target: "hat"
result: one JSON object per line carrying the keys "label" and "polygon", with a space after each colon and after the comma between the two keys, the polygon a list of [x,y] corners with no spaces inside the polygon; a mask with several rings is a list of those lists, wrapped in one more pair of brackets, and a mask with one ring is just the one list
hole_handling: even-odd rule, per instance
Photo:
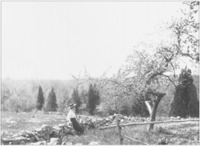
{"label": "hat", "polygon": [[77,105],[75,104],[70,104],[69,107],[70,108],[72,109],[73,108]]}

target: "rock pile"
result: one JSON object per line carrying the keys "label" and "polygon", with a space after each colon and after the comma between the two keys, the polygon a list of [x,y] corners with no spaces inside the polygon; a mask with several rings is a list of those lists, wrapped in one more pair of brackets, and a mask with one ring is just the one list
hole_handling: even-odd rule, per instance
{"label": "rock pile", "polygon": [[[115,115],[111,115],[107,117],[103,118],[98,118],[90,116],[86,116],[80,115],[77,117],[80,122],[86,129],[97,128],[102,126],[106,126],[114,124],[116,124],[116,120]],[[120,115],[118,115],[119,118],[121,123],[136,122],[150,121],[149,120],[149,118],[135,117],[131,117]]]}
{"label": "rock pile", "polygon": [[[13,135],[9,137],[5,137],[1,138],[1,142],[2,144],[11,145],[15,145],[26,144],[26,143],[39,145],[44,144],[49,144],[47,145],[56,144],[61,144],[62,142],[62,137],[66,136],[67,135],[75,135],[76,133],[73,128],[69,123],[65,123],[67,124],[61,124],[57,126],[51,127],[53,126],[43,125],[41,128],[33,130],[34,131],[22,131]],[[113,124],[116,122],[115,117],[115,115],[103,118],[95,118],[97,117],[79,115],[77,118],[78,120],[85,129],[89,129],[96,128]],[[128,119],[128,117],[122,116],[120,116],[120,118],[123,122],[124,119]]]}
{"label": "rock pile", "polygon": [[[75,132],[71,126],[62,124],[57,126],[52,127],[47,125],[43,125],[41,128],[31,131],[23,131],[6,138],[2,138],[1,141],[2,144],[17,145],[29,143],[41,144],[46,143],[44,144],[49,144],[54,143],[55,144],[59,144],[59,140],[58,139],[61,139],[62,136],[67,135],[74,135],[75,133]],[[56,139],[51,139],[53,138],[57,138],[57,141],[56,143],[55,140]],[[55,141],[53,142],[51,141],[53,140]]]}
{"label": "rock pile", "polygon": [[114,116],[110,116],[106,118],[98,118],[90,116],[86,116],[80,115],[77,117],[79,121],[83,126],[84,127],[86,128],[84,129],[88,129],[97,128],[101,126],[104,126],[112,124],[114,120]]}

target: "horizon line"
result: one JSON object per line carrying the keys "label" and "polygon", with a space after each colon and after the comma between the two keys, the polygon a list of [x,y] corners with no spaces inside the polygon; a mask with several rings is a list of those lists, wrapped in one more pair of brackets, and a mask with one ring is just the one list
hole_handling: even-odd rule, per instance
{"label": "horizon line", "polygon": [[[8,77],[1,77],[1,80],[63,80],[61,81],[68,80],[76,80],[76,79],[72,77],[73,78],[22,78]],[[192,74],[192,76],[199,76],[198,72],[197,74]],[[81,79],[87,79],[84,77],[80,77],[82,78],[78,78]],[[97,78],[99,77],[95,77],[93,78]],[[180,74],[175,74],[178,75]]]}

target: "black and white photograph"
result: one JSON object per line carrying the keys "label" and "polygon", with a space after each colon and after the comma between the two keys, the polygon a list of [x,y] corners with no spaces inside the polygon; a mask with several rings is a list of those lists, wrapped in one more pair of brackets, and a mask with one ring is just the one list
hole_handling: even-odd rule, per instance
{"label": "black and white photograph", "polygon": [[1,16],[1,92],[1,145],[200,145],[199,128],[199,39],[199,16],[200,1],[185,0],[174,1],[170,0],[162,1],[109,0],[9,0],[0,0]]}

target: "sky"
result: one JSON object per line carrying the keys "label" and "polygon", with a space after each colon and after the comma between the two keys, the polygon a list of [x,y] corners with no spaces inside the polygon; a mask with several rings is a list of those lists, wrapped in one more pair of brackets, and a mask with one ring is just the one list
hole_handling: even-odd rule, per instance
{"label": "sky", "polygon": [[85,68],[91,76],[98,77],[108,70],[110,75],[116,73],[118,69],[125,61],[127,56],[132,52],[133,48],[138,42],[143,41],[150,35],[156,33],[160,25],[171,20],[172,16],[176,16],[182,5],[181,2],[2,2],[2,78],[25,79],[71,79],[72,75],[77,76],[85,73]]}

